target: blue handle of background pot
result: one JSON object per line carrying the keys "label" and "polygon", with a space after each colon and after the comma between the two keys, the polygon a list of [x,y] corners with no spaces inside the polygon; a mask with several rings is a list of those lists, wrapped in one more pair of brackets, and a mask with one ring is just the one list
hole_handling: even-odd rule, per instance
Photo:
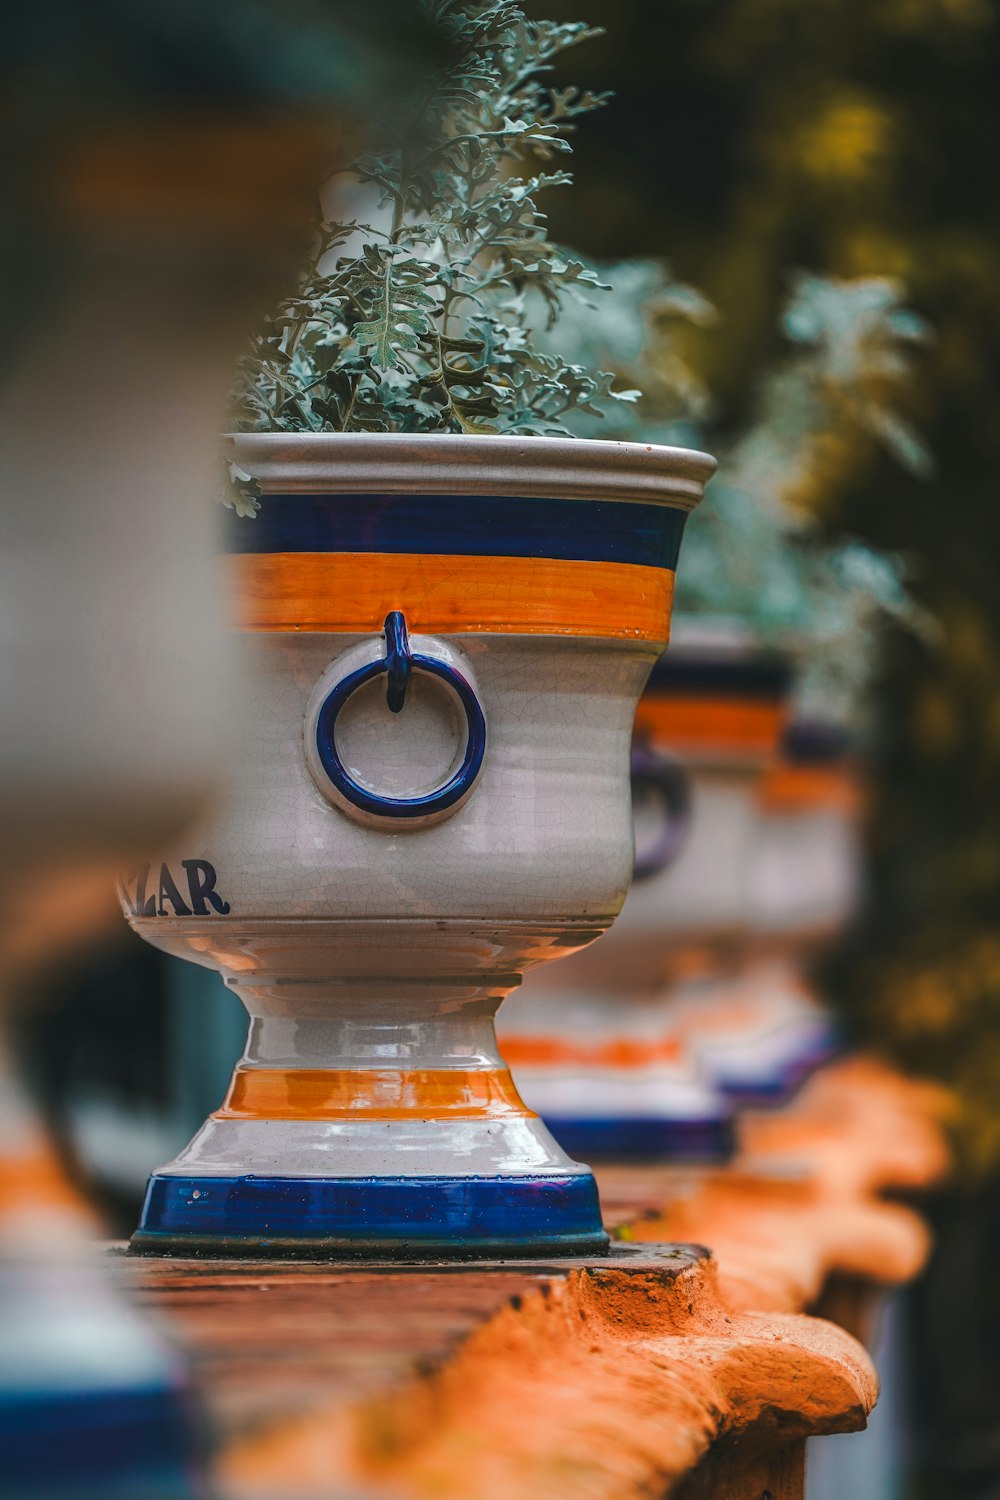
{"label": "blue handle of background pot", "polygon": [[679,761],[640,743],[632,746],[631,774],[633,799],[638,791],[652,791],[661,802],[664,814],[662,826],[652,848],[636,859],[633,872],[633,881],[646,879],[667,869],[678,857],[687,843],[692,821],[692,812],[689,776]]}
{"label": "blue handle of background pot", "polygon": [[[348,674],[331,690],[320,708],[316,729],[317,750],[322,767],[337,791],[354,806],[374,816],[404,820],[424,817],[452,808],[470,792],[481,770],[486,750],[486,720],[480,703],[470,683],[451,664],[411,650],[405,619],[401,611],[393,611],[385,618],[385,655]],[[407,687],[413,672],[423,672],[444,681],[459,700],[466,716],[467,736],[463,760],[452,776],[437,791],[410,798],[385,797],[364,787],[351,776],[337,752],[335,734],[337,718],[352,695],[365,684],[384,673],[387,679],[387,705],[394,714],[404,710]]]}

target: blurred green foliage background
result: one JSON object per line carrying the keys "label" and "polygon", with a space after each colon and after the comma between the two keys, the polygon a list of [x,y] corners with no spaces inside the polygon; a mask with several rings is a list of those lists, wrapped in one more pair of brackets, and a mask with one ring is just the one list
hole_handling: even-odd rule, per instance
{"label": "blurred green foliage background", "polygon": [[719,311],[716,323],[676,325],[672,338],[715,404],[718,431],[736,433],[751,417],[765,371],[780,357],[779,315],[797,269],[840,277],[897,276],[935,336],[918,357],[902,413],[921,431],[935,458],[934,475],[918,478],[895,465],[856,424],[823,434],[793,501],[837,539],[846,534],[904,554],[915,599],[937,625],[922,634],[889,625],[876,688],[867,903],[858,924],[828,967],[824,982],[861,1039],[887,1049],[909,1067],[955,1084],[959,1103],[956,1131],[962,1172],[980,1180],[1000,1167],[1000,588],[1000,506],[995,495],[1000,442],[1000,211],[994,154],[1000,133],[1000,8],[984,0],[642,0],[550,0],[536,13],[603,23],[608,33],[570,58],[575,81],[617,91],[613,105],[580,128],[574,191],[550,202],[554,237],[604,261],[623,256],[666,256],[678,278],[699,288]]}

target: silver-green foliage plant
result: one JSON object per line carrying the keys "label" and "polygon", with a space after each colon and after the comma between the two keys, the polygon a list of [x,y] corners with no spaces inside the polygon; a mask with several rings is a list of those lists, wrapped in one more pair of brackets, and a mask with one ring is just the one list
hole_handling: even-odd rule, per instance
{"label": "silver-green foliage plant", "polygon": [[821,525],[822,513],[838,484],[858,482],[878,447],[918,478],[927,474],[932,461],[920,438],[898,409],[913,372],[913,349],[928,338],[926,323],[904,305],[902,285],[888,278],[840,279],[799,272],[793,279],[781,320],[786,352],[762,378],[749,424],[722,449],[720,478],[687,537],[677,608],[700,613],[722,611],[752,618],[761,633],[800,651],[803,667],[798,694],[803,712],[851,718],[864,695],[874,664],[880,623],[889,616],[920,629],[927,625],[910,601],[902,558],[851,539],[829,541]]}
{"label": "silver-green foliage plant", "polygon": [[[665,261],[654,259],[634,259],[591,267],[606,292],[589,307],[570,305],[544,334],[545,348],[588,368],[607,368],[614,377],[636,387],[632,400],[596,417],[585,409],[568,414],[567,423],[575,435],[652,442],[682,442],[696,433],[693,425],[706,426],[711,420],[711,399],[705,386],[680,351],[676,335],[685,325],[710,326],[716,322],[716,310],[698,289],[674,279]],[[538,319],[543,311],[528,296],[528,310]]]}
{"label": "silver-green foliage plant", "polygon": [[[799,272],[793,277],[781,320],[785,351],[760,379],[750,419],[733,437],[721,435],[710,397],[681,358],[683,324],[710,324],[713,310],[696,291],[673,281],[662,262],[628,262],[598,268],[613,290],[595,316],[565,315],[551,336],[565,356],[606,363],[619,377],[642,386],[643,398],[601,425],[601,436],[704,446],[720,456],[720,472],[687,525],[676,599],[679,614],[743,622],[761,639],[789,648],[801,655],[803,710],[849,717],[864,692],[879,620],[889,615],[919,624],[907,592],[901,559],[850,540],[828,541],[818,518],[836,485],[856,480],[877,446],[916,475],[927,474],[931,460],[920,439],[897,408],[913,372],[913,350],[929,337],[925,323],[903,304],[903,287],[887,278],[840,279]],[[584,412],[572,418],[578,435],[598,436],[597,424]]]}
{"label": "silver-green foliage plant", "polygon": [[[848,280],[801,272],[792,277],[790,294],[782,315],[782,330],[788,342],[787,356],[767,372],[757,395],[755,421],[737,440],[728,455],[732,482],[752,492],[764,506],[776,497],[794,505],[799,494],[822,480],[824,468],[837,467],[837,447],[870,439],[915,475],[927,475],[932,461],[921,439],[896,407],[912,372],[912,350],[929,336],[924,320],[902,304],[903,288],[897,280],[883,277],[865,277]],[[824,462],[824,443],[833,450]]]}
{"label": "silver-green foliage plant", "polygon": [[597,34],[585,25],[531,19],[510,0],[410,0],[448,43],[447,63],[380,122],[378,149],[359,156],[349,171],[371,196],[371,221],[326,222],[318,228],[315,255],[298,288],[278,307],[244,361],[237,391],[237,425],[258,430],[325,432],[373,431],[546,434],[567,433],[571,413],[598,414],[615,403],[633,401],[638,393],[614,389],[612,375],[542,347],[535,331],[555,322],[567,298],[588,303],[603,290],[594,270],[550,242],[539,201],[543,193],[572,181],[562,166],[576,119],[602,105],[608,96],[548,84],[554,61],[565,49]]}

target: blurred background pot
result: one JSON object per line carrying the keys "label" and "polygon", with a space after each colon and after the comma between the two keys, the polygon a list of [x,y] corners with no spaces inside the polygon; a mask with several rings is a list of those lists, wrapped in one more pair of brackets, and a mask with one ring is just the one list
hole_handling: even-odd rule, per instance
{"label": "blurred background pot", "polygon": [[738,974],[696,983],[675,996],[675,1010],[705,1073],[736,1106],[772,1106],[786,1102],[813,1071],[841,1051],[842,1038],[833,1017],[819,1004],[809,979],[809,969],[821,953],[836,940],[860,900],[860,780],[851,742],[842,727],[812,719],[791,724],[778,757],[762,782],[752,885],[752,941],[747,961]]}
{"label": "blurred background pot", "polygon": [[760,785],[777,751],[787,713],[790,667],[783,657],[761,649],[742,633],[693,625],[678,630],[671,650],[656,666],[638,709],[633,753],[636,835],[636,880],[613,934],[553,972],[538,973],[505,1007],[500,1030],[502,1047],[525,1096],[566,1149],[606,1157],[645,1157],[678,1160],[726,1160],[734,1145],[730,1106],[698,1066],[696,1054],[674,1024],[671,980],[679,968],[715,978],[751,940]]}
{"label": "blurred background pot", "polygon": [[569,1159],[520,1100],[496,1049],[492,1016],[525,968],[587,944],[614,920],[632,875],[627,761],[635,703],[666,639],[676,557],[685,518],[714,468],[712,459],[680,449],[534,438],[263,434],[234,437],[230,456],[259,482],[264,500],[257,519],[234,519],[228,544],[249,685],[239,713],[227,796],[178,851],[128,873],[122,895],[131,925],[157,947],[218,969],[249,1010],[250,1037],[224,1103],[177,1158],[152,1176],[134,1248],[266,1253],[496,1254],[547,1248],[593,1252],[605,1243],[592,1174]]}

